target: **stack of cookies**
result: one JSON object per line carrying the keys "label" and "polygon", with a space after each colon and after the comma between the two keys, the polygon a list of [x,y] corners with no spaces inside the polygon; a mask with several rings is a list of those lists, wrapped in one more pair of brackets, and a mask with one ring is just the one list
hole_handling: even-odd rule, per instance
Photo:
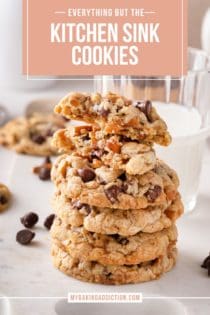
{"label": "stack of cookies", "polygon": [[81,121],[80,125],[70,126],[66,129],[57,131],[53,140],[55,146],[64,153],[55,162],[52,172],[52,179],[56,187],[53,202],[56,218],[51,230],[53,263],[56,267],[68,275],[84,281],[108,284],[121,284],[142,282],[156,279],[173,267],[176,261],[177,254],[176,245],[177,237],[176,220],[183,212],[183,207],[178,190],[179,181],[175,172],[162,161],[157,159],[154,148],[154,143],[166,146],[170,144],[171,139],[164,121],[160,118],[150,101],[133,103],[125,98],[111,93],[103,97],[99,94],[91,95],[87,94],[73,93],[63,99],[55,108],[55,112],[69,119]]}

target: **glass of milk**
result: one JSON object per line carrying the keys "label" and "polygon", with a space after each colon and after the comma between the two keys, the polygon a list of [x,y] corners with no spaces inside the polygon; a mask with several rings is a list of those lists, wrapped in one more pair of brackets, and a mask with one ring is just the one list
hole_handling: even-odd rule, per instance
{"label": "glass of milk", "polygon": [[189,47],[188,56],[188,74],[183,77],[173,78],[169,76],[157,78],[158,77],[140,77],[128,76],[114,77],[97,77],[95,81],[95,89],[100,92],[115,91],[132,99],[139,100],[150,99],[166,122],[173,138],[172,144],[168,147],[164,147],[156,146],[157,156],[167,162],[173,168],[177,171],[180,179],[180,189],[185,207],[185,212],[190,212],[195,208],[198,194],[200,174],[201,174],[202,160],[206,140],[210,133],[210,73],[207,71],[210,70],[210,58],[205,52],[195,49]]}

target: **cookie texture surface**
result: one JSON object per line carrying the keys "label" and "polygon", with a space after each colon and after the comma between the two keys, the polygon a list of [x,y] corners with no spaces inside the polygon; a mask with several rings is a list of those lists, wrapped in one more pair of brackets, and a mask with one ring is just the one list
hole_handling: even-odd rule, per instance
{"label": "cookie texture surface", "polygon": [[78,155],[88,159],[95,168],[103,165],[112,167],[114,169],[120,169],[131,175],[140,175],[154,168],[156,161],[155,153],[151,145],[139,143],[123,136],[112,135],[104,137],[103,132],[95,129],[93,126],[87,125],[89,126],[69,126],[69,128],[56,132],[53,138],[53,144],[59,149],[65,152]]}
{"label": "cookie texture surface", "polygon": [[73,277],[83,281],[95,283],[109,284],[116,285],[136,283],[144,282],[158,279],[165,273],[172,269],[176,262],[177,255],[177,251],[174,245],[170,245],[165,253],[159,257],[152,261],[145,262],[140,264],[127,266],[128,265],[119,265],[121,266],[113,265],[103,265],[97,262],[83,261],[79,259],[75,259],[56,244],[52,244],[51,250],[54,266],[66,274]]}
{"label": "cookie texture surface", "polygon": [[57,154],[57,150],[51,143],[54,132],[61,128],[65,128],[65,120],[61,117],[51,114],[43,114],[35,113],[34,115],[28,118],[21,117],[10,121],[4,126],[0,130],[0,144],[19,153],[31,155],[44,156],[52,155]]}
{"label": "cookie texture surface", "polygon": [[162,145],[169,145],[171,141],[171,138],[167,130],[167,127],[164,121],[160,118],[155,109],[149,101],[133,103],[133,102],[123,97],[113,93],[109,93],[103,97],[100,93],[93,94],[75,93],[71,93],[63,98],[55,108],[55,112],[68,118],[88,122],[86,123],[96,124],[100,127],[104,134],[123,135],[134,140],[155,142]]}
{"label": "cookie texture surface", "polygon": [[140,232],[151,233],[157,232],[172,226],[176,220],[180,217],[183,212],[183,205],[179,196],[165,208],[160,206],[149,207],[143,210],[125,210],[105,208],[90,206],[86,204],[82,204],[79,200],[73,201],[65,197],[59,192],[57,192],[54,197],[52,202],[52,206],[55,211],[57,216],[63,220],[67,225],[71,225],[73,227],[79,227],[83,226],[88,231],[103,234],[118,234],[124,236],[131,236]]}
{"label": "cookie texture surface", "polygon": [[60,218],[56,218],[51,229],[51,235],[54,242],[58,241],[62,248],[69,253],[72,257],[82,259],[88,261],[96,261],[106,265],[112,264],[123,265],[129,265],[136,264],[157,258],[159,256],[164,253],[171,242],[176,243],[177,237],[177,231],[175,226],[152,234],[150,233],[139,233],[133,236],[127,237],[123,237],[117,234],[111,235],[104,235],[87,231],[83,227],[73,228],[63,222]]}
{"label": "cookie texture surface", "polygon": [[9,206],[9,205],[11,198],[11,194],[7,186],[1,183],[0,184],[0,212],[1,212],[8,208]]}
{"label": "cookie texture surface", "polygon": [[78,199],[83,203],[99,207],[105,207],[119,209],[140,209],[145,208],[151,205],[161,205],[166,204],[170,201],[175,200],[177,193],[178,181],[176,173],[166,166],[164,162],[158,161],[154,169],[142,175],[130,175],[125,173],[121,170],[115,170],[111,168],[103,166],[96,169],[91,168],[88,160],[80,157],[69,155],[63,155],[58,158],[52,169],[52,179],[57,187],[62,191],[64,195],[73,199]]}

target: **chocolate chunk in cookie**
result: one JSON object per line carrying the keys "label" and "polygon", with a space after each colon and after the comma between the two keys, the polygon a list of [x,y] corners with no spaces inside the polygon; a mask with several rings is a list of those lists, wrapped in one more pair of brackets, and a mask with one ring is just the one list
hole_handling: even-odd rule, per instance
{"label": "chocolate chunk in cookie", "polygon": [[94,180],[96,175],[93,169],[89,168],[82,168],[84,169],[79,169],[78,172],[78,174],[85,183],[90,181]]}
{"label": "chocolate chunk in cookie", "polygon": [[118,196],[119,194],[122,190],[119,186],[115,185],[113,185],[105,189],[105,193],[107,197],[111,202],[115,202],[118,201]]}
{"label": "chocolate chunk in cookie", "polygon": [[145,193],[147,194],[145,194],[149,202],[155,202],[156,199],[161,195],[162,189],[160,186],[156,185],[157,186],[153,186],[155,187],[150,189]]}
{"label": "chocolate chunk in cookie", "polygon": [[43,135],[39,134],[33,134],[31,135],[30,136],[31,140],[37,144],[42,145],[46,140],[46,139]]}

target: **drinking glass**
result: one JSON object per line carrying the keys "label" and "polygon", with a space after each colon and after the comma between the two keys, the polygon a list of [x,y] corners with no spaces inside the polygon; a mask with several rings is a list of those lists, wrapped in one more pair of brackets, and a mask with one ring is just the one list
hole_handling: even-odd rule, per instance
{"label": "drinking glass", "polygon": [[95,90],[104,93],[110,91],[114,91],[134,100],[139,100],[150,99],[168,124],[169,130],[172,134],[173,138],[172,144],[168,147],[155,146],[157,156],[167,162],[173,168],[177,171],[180,179],[180,189],[186,212],[192,211],[195,207],[197,199],[205,142],[210,133],[210,72],[207,71],[210,69],[210,59],[207,53],[197,49],[189,48],[188,53],[188,72],[186,76],[174,78],[170,76],[160,77],[147,77],[125,76],[115,77],[113,76],[95,77]]}

